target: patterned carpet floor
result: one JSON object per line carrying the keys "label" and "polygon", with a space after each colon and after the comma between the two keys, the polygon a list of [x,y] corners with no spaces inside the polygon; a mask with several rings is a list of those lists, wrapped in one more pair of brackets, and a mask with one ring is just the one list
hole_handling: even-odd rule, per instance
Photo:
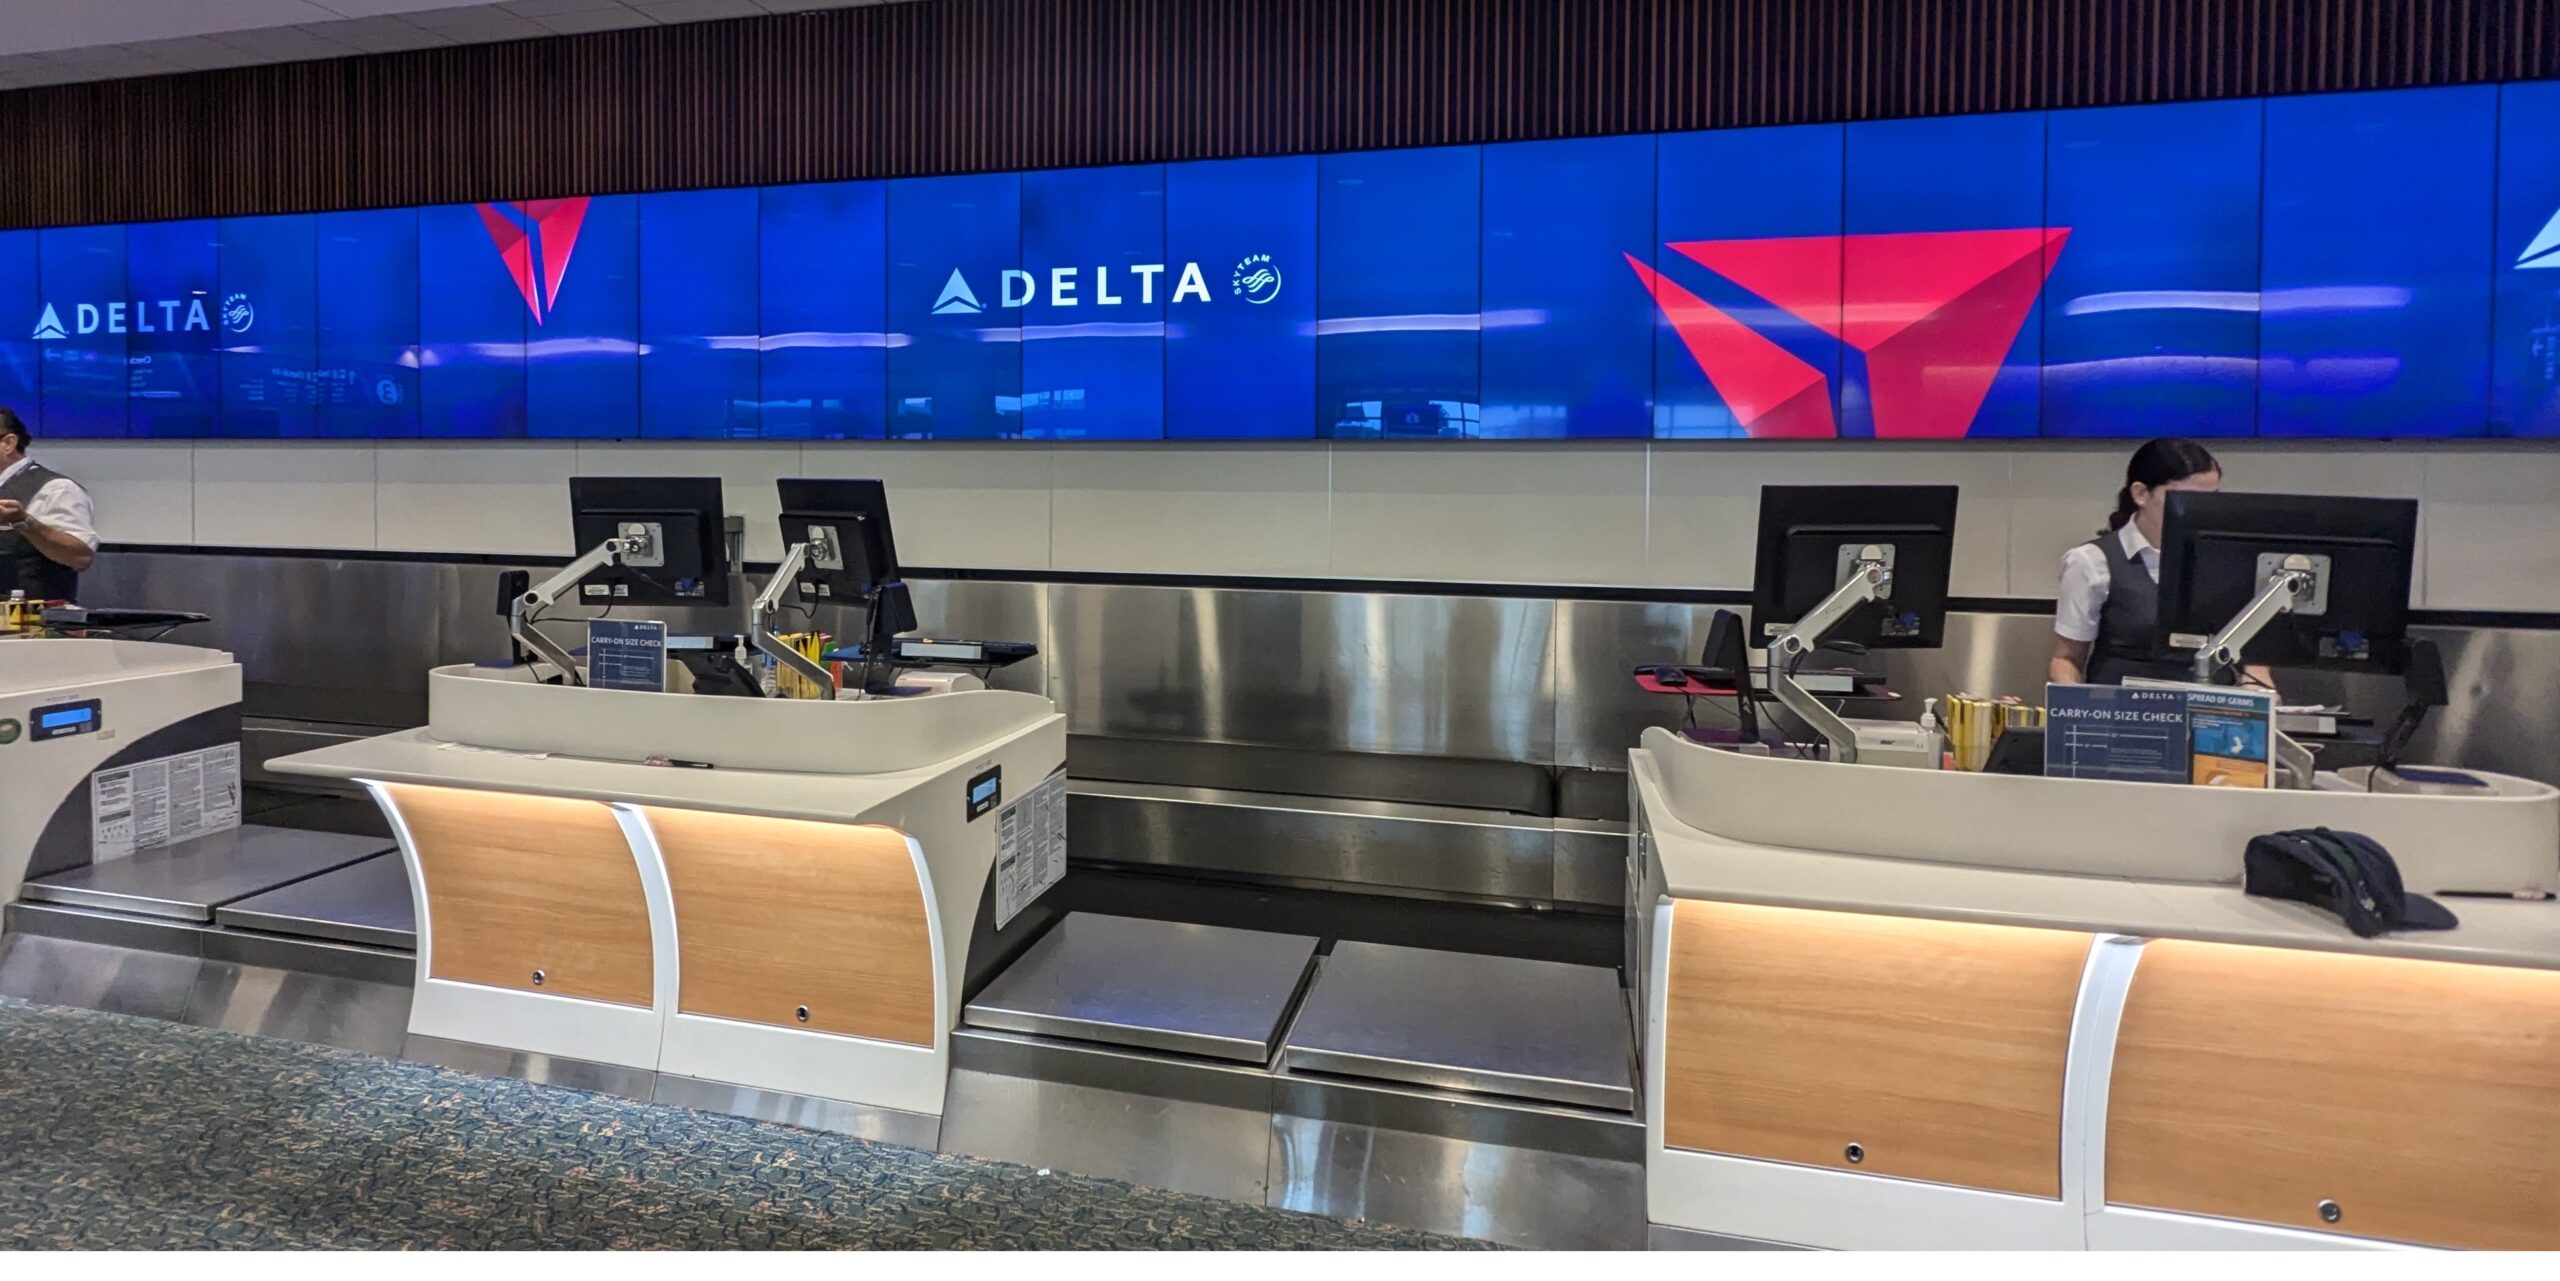
{"label": "patterned carpet floor", "polygon": [[1430,1249],[1475,1243],[902,1148],[720,1115],[489,1078],[310,1045],[0,999],[0,1248],[345,1248]]}

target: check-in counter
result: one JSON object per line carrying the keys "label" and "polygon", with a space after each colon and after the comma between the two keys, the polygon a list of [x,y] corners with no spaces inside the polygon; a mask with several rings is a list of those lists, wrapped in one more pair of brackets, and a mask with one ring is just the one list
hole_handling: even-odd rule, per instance
{"label": "check-in counter", "polygon": [[2411,890],[2537,891],[2560,885],[2560,792],[2496,775],[2476,797],[2374,794],[2333,775],[2322,792],[2243,791],[1890,769],[1740,755],[1653,730],[1630,759],[1635,803],[1632,902],[1652,905],[1632,921],[1644,1023],[1649,1220],[1666,1233],[1841,1248],[2560,1247],[2560,903],[2457,897],[2458,929],[2360,939],[2319,908],[2243,894],[2239,858],[2250,835],[2315,824],[2368,833],[2395,851]]}
{"label": "check-in counter", "polygon": [[[838,701],[705,697],[537,684],[519,670],[457,666],[431,671],[428,726],[275,760],[277,772],[360,782],[392,821],[416,901],[417,975],[409,1032],[416,1038],[655,1073],[659,1082],[696,1082],[869,1111],[883,1119],[865,1131],[929,1145],[943,1107],[952,1030],[975,953],[993,955],[1007,936],[995,902],[1000,830],[1014,859],[1038,859],[1042,840],[1063,842],[1064,721],[1045,697],[979,688]],[[1012,867],[1017,898],[1041,888],[1028,867]]]}
{"label": "check-in counter", "polygon": [[[105,639],[0,638],[0,904],[16,899],[25,880],[87,868],[101,857],[115,857],[193,834],[188,826],[237,827],[241,669],[228,653],[193,646]],[[106,834],[106,850],[99,849],[101,820],[112,817],[93,798],[92,779],[102,772],[161,766],[162,791],[157,832],[133,823]],[[192,794],[167,798],[167,771],[183,768],[198,786]]]}

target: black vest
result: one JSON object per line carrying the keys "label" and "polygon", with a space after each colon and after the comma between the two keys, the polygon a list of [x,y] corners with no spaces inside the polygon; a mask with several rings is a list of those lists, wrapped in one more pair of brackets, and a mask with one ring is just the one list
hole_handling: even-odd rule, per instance
{"label": "black vest", "polygon": [[[17,529],[0,529],[0,599],[5,599],[8,592],[22,589],[31,600],[76,600],[78,576],[75,571],[48,558]],[[0,500],[13,500],[31,507],[39,491],[56,479],[67,479],[31,461],[0,485]]]}
{"label": "black vest", "polygon": [[2158,627],[2159,587],[2139,559],[2124,552],[2119,530],[2109,530],[2092,539],[2090,544],[2101,552],[2109,569],[2109,589],[2102,608],[2086,676],[2089,683],[2115,685],[2132,676],[2172,680],[2192,680],[2192,663],[2173,656],[2162,645]]}

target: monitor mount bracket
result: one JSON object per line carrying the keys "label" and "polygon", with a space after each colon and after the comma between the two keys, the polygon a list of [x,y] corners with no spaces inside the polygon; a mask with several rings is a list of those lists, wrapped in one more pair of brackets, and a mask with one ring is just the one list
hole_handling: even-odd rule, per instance
{"label": "monitor mount bracket", "polygon": [[770,628],[769,621],[781,609],[783,596],[795,582],[810,558],[811,546],[808,542],[793,543],[780,566],[750,607],[749,632],[753,645],[778,663],[814,683],[821,699],[833,700],[839,697],[838,685],[826,668],[781,640]]}
{"label": "monitor mount bracket", "polygon": [[649,541],[645,534],[626,534],[609,539],[577,558],[549,578],[512,600],[508,614],[510,635],[520,660],[528,651],[557,670],[569,684],[583,686],[587,682],[571,655],[534,626],[532,618],[574,590],[587,575],[632,557],[643,556],[648,551]]}
{"label": "monitor mount bracket", "polygon": [[[2320,585],[2320,567],[2311,556],[2296,553],[2285,557],[2268,576],[2258,595],[2244,610],[2207,641],[2193,661],[2193,676],[2198,683],[2215,683],[2224,671],[2239,666],[2247,645],[2278,618],[2310,603]],[[2270,723],[2271,747],[2284,786],[2298,790],[2313,789],[2316,763],[2309,748]]]}
{"label": "monitor mount bracket", "polygon": [[1833,761],[1855,764],[1858,754],[1855,731],[1841,717],[1795,681],[1793,671],[1796,664],[1819,647],[1827,633],[1840,625],[1855,609],[1890,595],[1893,578],[1891,550],[1871,543],[1857,549],[1846,576],[1832,594],[1793,623],[1767,647],[1767,683],[1779,701],[1823,738]]}

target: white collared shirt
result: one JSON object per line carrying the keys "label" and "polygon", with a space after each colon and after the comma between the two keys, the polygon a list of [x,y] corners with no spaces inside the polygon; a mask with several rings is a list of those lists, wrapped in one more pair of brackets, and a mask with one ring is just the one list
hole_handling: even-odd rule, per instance
{"label": "white collared shirt", "polygon": [[[94,552],[99,546],[91,498],[83,488],[69,478],[56,478],[40,488],[26,505],[27,515],[53,529],[79,539]],[[0,484],[5,484],[33,460],[23,459],[0,471]]]}
{"label": "white collared shirt", "polygon": [[[2112,584],[2109,560],[2095,543],[2080,543],[2063,554],[2054,630],[2063,638],[2080,642],[2093,642],[2099,635],[2101,617]],[[2156,583],[2160,575],[2160,551],[2149,543],[2130,518],[2116,533],[2125,555],[2141,564]]]}

